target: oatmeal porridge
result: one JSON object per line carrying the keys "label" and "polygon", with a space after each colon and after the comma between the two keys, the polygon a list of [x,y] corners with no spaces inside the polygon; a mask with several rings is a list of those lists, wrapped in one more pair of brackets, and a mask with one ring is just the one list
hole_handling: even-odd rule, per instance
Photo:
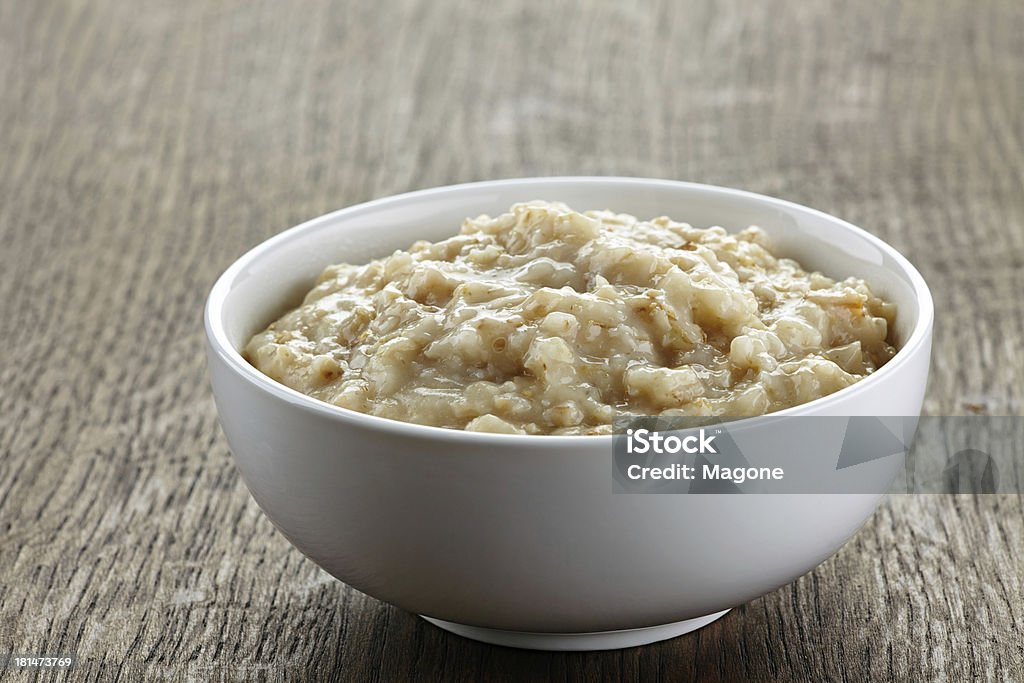
{"label": "oatmeal porridge", "polygon": [[273,380],[330,404],[378,416],[420,424],[478,431],[527,434],[610,434],[614,415],[754,416],[805,403],[851,385],[881,367],[896,353],[890,336],[896,307],[874,295],[862,279],[837,281],[773,254],[765,232],[753,226],[732,235],[721,227],[698,228],[663,217],[647,220],[608,211],[578,212],[561,203],[533,202],[514,205],[507,214],[467,219],[459,234],[435,243],[423,241],[364,265],[338,264],[325,269],[303,303],[254,336],[243,349],[246,359]]}

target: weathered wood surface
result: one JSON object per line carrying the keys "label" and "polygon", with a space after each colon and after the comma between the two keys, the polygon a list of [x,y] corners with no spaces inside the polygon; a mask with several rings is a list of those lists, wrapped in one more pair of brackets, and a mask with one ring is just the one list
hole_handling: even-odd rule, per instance
{"label": "weathered wood surface", "polygon": [[405,190],[466,180],[545,174],[616,174],[681,178],[748,188],[809,204],[859,223],[904,250],[934,287],[939,319],[927,412],[1022,412],[1024,309],[1024,10],[1019,2],[818,2],[583,3],[351,2],[31,0],[0,5],[0,652],[78,653],[77,679],[455,679],[542,679],[1024,680],[1024,513],[1020,497],[910,496],[892,499],[839,555],[794,584],[747,605],[696,634],[641,649],[591,654],[543,654],[485,646],[450,635],[333,582],[291,547],[258,512],[232,466],[206,384],[200,311],[210,283],[235,256],[276,231],[340,206]]}

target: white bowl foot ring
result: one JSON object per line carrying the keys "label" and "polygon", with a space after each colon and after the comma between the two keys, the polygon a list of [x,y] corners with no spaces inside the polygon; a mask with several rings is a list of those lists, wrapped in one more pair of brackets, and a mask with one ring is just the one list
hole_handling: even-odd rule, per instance
{"label": "white bowl foot ring", "polygon": [[523,649],[558,651],[588,651],[617,649],[640,646],[676,637],[700,629],[728,613],[728,609],[713,614],[674,623],[642,628],[612,631],[581,633],[549,633],[512,631],[470,626],[422,616],[425,620],[442,629],[470,639],[492,644]]}

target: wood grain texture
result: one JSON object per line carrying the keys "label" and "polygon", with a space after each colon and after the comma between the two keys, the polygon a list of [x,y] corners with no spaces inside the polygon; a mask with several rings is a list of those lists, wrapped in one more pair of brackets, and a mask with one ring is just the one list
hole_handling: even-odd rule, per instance
{"label": "wood grain texture", "polygon": [[1024,510],[1019,496],[909,496],[893,498],[837,556],[795,583],[753,602],[694,635],[639,649],[593,654],[545,654],[490,647],[449,635],[333,581],[289,546],[251,502],[229,458],[205,378],[201,309],[211,282],[238,254],[275,232],[331,209],[404,190],[476,179],[549,174],[615,174],[679,178],[742,187],[816,206],[860,224],[903,250],[933,285],[938,315],[928,413],[1020,414],[1024,404],[1024,115],[1024,10],[1016,0],[829,3],[817,0],[625,3],[617,2],[311,1],[34,0],[0,5],[0,652],[77,652],[76,680],[296,680],[611,680],[661,677],[676,680],[1024,680]]}

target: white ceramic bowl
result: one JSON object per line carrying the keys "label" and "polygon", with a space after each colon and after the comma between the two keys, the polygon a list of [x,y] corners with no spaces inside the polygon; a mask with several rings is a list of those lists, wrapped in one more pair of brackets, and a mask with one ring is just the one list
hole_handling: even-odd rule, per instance
{"label": "white ceramic bowl", "polygon": [[896,330],[900,350],[891,362],[857,385],[782,413],[798,415],[919,415],[928,374],[933,313],[931,296],[922,277],[903,256],[874,236],[837,218],[788,202],[736,190],[673,181],[620,178],[542,178],[475,183],[432,189],[381,199],[328,214],[277,235],[243,255],[215,282],[206,307],[209,370],[221,423],[246,484],[265,514],[298,549],[338,579],[376,598],[424,616],[443,628],[487,642],[543,649],[598,649],[636,645],[678,635],[702,626],[730,609],[794,580],[836,552],[869,517],[881,494],[642,495],[611,493],[611,437],[490,435],[402,423],[329,406],[274,382],[250,366],[238,352],[250,336],[298,301],[324,266],[336,262],[365,262],[422,239],[436,240],[453,234],[466,216],[501,213],[515,202],[534,199],[561,200],[578,209],[607,208],[645,218],[664,215],[699,226],[720,225],[733,230],[757,223],[771,235],[777,251],[834,277],[857,275],[898,306]]}

